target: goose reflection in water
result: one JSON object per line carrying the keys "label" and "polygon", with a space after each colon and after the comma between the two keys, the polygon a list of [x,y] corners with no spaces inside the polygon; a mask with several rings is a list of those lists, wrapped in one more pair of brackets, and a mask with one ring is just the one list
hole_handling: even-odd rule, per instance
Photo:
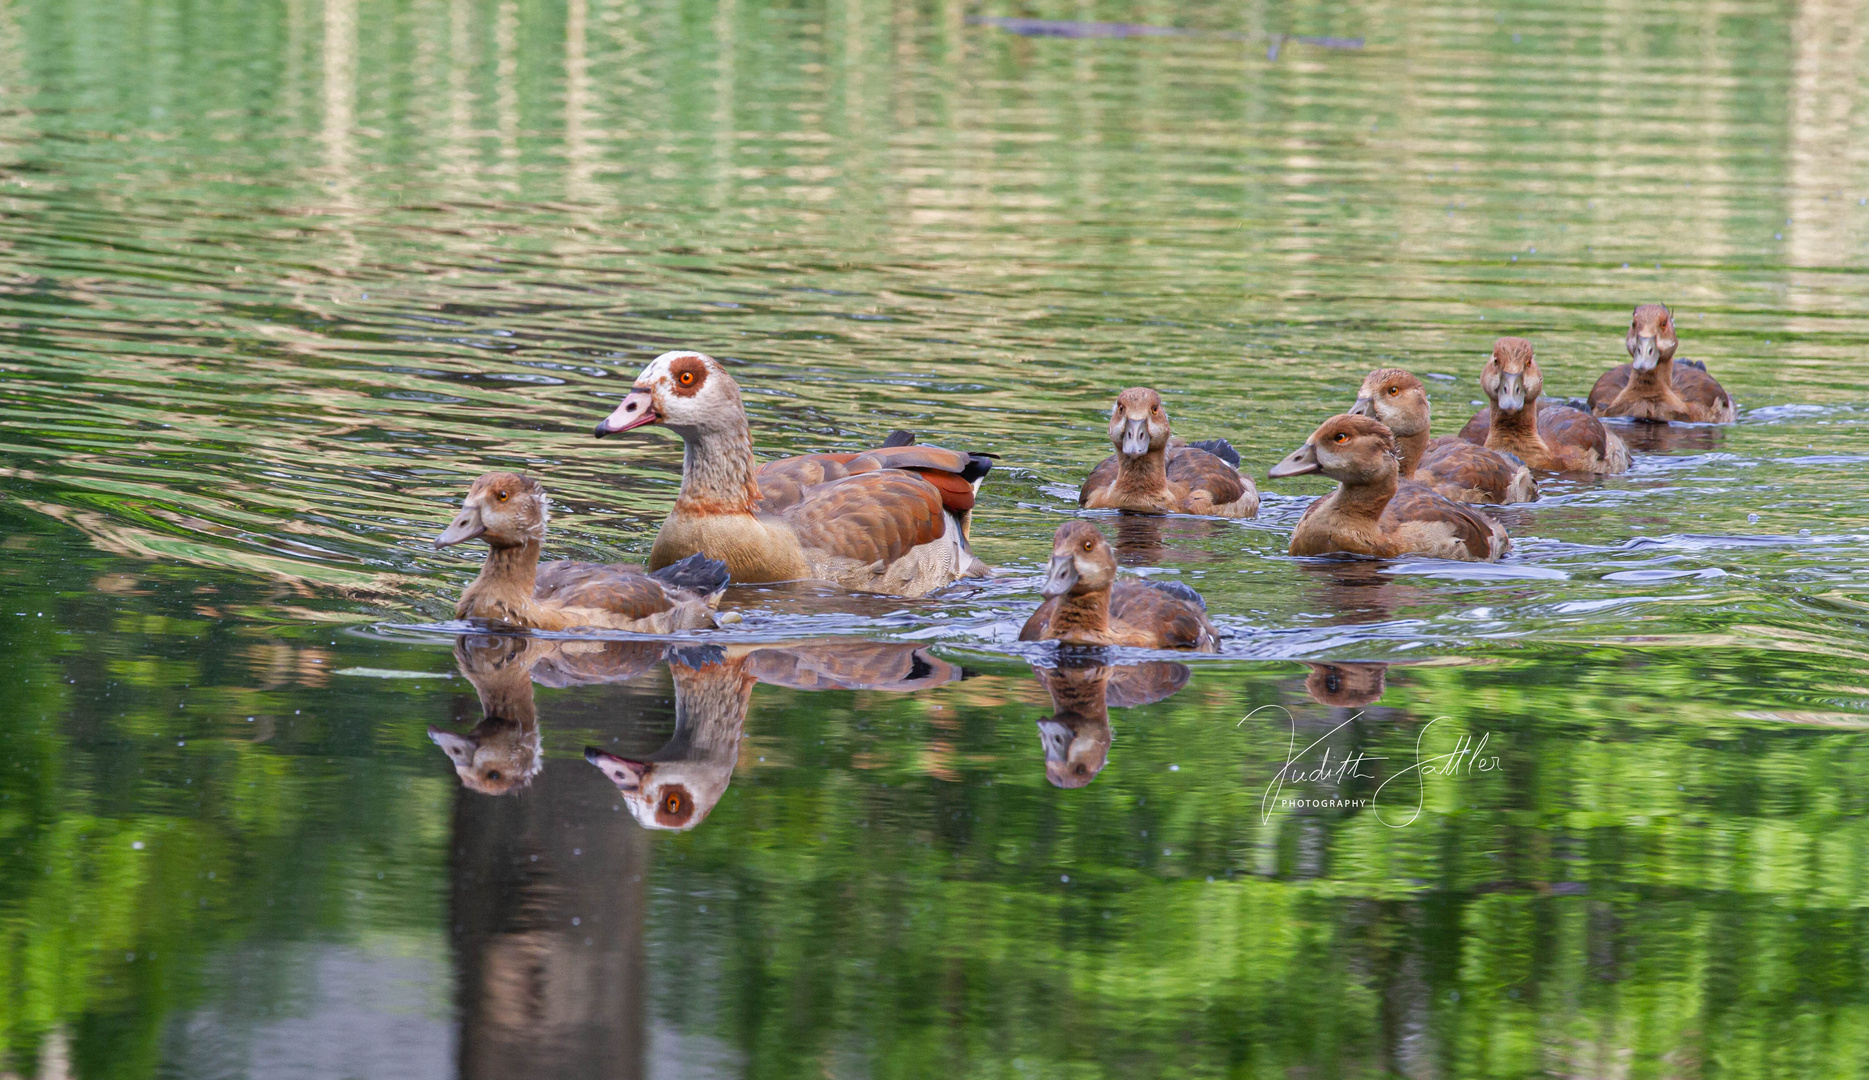
{"label": "goose reflection in water", "polygon": [[689,830],[704,821],[730,784],[754,684],[762,682],[797,690],[858,689],[910,693],[961,679],[962,668],[930,655],[924,647],[898,643],[853,640],[743,646],[690,646],[670,649],[668,656],[675,689],[675,730],[663,748],[637,761],[590,746],[584,756],[616,785],[633,817],[646,829]]}
{"label": "goose reflection in water", "polygon": [[1309,662],[1310,673],[1305,680],[1305,690],[1312,699],[1321,705],[1352,708],[1373,704],[1384,695],[1388,663],[1374,662]]}
{"label": "goose reflection in water", "polygon": [[1186,685],[1191,673],[1186,665],[1168,660],[1118,666],[1105,662],[1102,650],[1066,650],[1059,652],[1056,667],[1035,667],[1036,675],[1053,700],[1054,715],[1037,722],[1049,782],[1062,789],[1082,788],[1091,782],[1106,765],[1113,734],[1108,715],[1109,707],[1133,707],[1165,700]]}
{"label": "goose reflection in water", "polygon": [[527,788],[543,765],[533,686],[535,681],[552,687],[627,680],[648,671],[661,657],[663,646],[658,642],[614,641],[552,641],[512,635],[470,635],[457,638],[455,652],[458,668],[478,693],[484,718],[465,735],[430,726],[427,734],[449,757],[463,786],[483,794],[499,795]]}
{"label": "goose reflection in water", "polygon": [[853,640],[730,646],[670,646],[658,641],[565,641],[501,635],[474,635],[458,637],[454,651],[459,669],[477,691],[485,718],[465,735],[430,726],[428,736],[448,755],[464,788],[487,795],[509,794],[529,787],[543,765],[534,685],[558,688],[631,681],[668,661],[675,691],[675,731],[662,748],[638,761],[590,747],[584,755],[618,786],[633,817],[648,829],[691,829],[707,817],[730,783],[754,684],[762,682],[797,690],[859,689],[910,692],[959,680],[963,669],[911,644]]}

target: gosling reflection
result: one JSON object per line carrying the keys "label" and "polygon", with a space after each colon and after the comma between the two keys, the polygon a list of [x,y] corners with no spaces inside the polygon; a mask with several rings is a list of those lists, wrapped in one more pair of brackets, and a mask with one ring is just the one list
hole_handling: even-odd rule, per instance
{"label": "gosling reflection", "polygon": [[501,795],[528,788],[543,764],[533,683],[556,686],[625,681],[645,673],[659,661],[664,646],[658,642],[608,641],[551,641],[511,635],[466,635],[456,639],[455,656],[459,670],[477,692],[484,717],[469,733],[461,734],[430,726],[427,735],[448,755],[464,787],[486,795]]}
{"label": "gosling reflection", "polygon": [[633,817],[646,829],[690,830],[705,820],[730,785],[754,685],[761,682],[799,690],[860,689],[909,693],[962,678],[962,670],[917,646],[873,641],[831,641],[781,645],[684,647],[668,651],[675,692],[675,731],[663,747],[639,761],[588,746],[584,756],[616,785]]}
{"label": "gosling reflection", "polygon": [[500,795],[529,786],[541,767],[540,740],[530,671],[542,644],[522,637],[464,636],[456,639],[455,652],[456,664],[478,693],[484,717],[468,734],[458,734],[430,725],[427,735],[448,755],[463,786],[486,795]]}
{"label": "gosling reflection", "polygon": [[1352,708],[1373,704],[1385,693],[1388,664],[1377,662],[1308,662],[1310,672],[1305,681],[1305,690],[1312,699],[1321,705]]}
{"label": "gosling reflection", "polygon": [[1105,767],[1113,735],[1107,709],[1150,704],[1168,698],[1185,686],[1191,674],[1188,666],[1167,660],[1120,666],[1103,663],[1100,652],[1077,654],[1068,651],[1059,653],[1057,668],[1035,668],[1038,679],[1052,697],[1054,715],[1037,722],[1048,781],[1058,788],[1072,789],[1086,787]]}

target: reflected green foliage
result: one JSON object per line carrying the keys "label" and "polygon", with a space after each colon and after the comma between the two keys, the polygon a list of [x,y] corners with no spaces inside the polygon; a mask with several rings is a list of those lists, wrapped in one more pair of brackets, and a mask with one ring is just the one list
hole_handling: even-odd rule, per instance
{"label": "reflected green foliage", "polygon": [[[655,914],[674,938],[708,940],[723,907],[728,924],[705,963],[671,952],[665,981],[717,969],[710,1020],[726,1037],[745,1040],[761,1075],[788,1075],[828,1057],[880,1075],[995,1074],[1019,1061],[1042,1075],[1279,1075],[1309,1067],[1340,1075],[1693,1075],[1852,1075],[1864,1062],[1863,824],[1865,734],[1736,721],[1716,696],[1624,692],[1613,708],[1540,672],[1588,685],[1637,672],[1714,685],[1739,671],[1678,656],[1587,658],[1566,654],[1477,666],[1391,668],[1389,694],[1339,733],[1340,745],[1410,763],[1425,720],[1446,714],[1427,747],[1446,753],[1460,732],[1489,737],[1500,771],[1429,779],[1422,819],[1394,829],[1368,811],[1260,812],[1263,786],[1286,759],[1284,719],[1228,722],[1261,704],[1284,702],[1310,740],[1358,713],[1321,707],[1294,693],[1292,667],[1198,672],[1182,696],[1120,716],[1109,771],[1066,799],[1045,785],[1030,724],[1042,711],[1012,677],[1001,695],[957,693],[926,709],[878,711],[876,700],[755,699],[762,738],[809,755],[735,783],[738,797],[663,862],[688,888],[664,894]],[[676,1018],[701,1020],[689,994],[669,1006]],[[947,780],[929,775],[930,747],[952,770]],[[1023,768],[1007,750],[1032,743]]]}

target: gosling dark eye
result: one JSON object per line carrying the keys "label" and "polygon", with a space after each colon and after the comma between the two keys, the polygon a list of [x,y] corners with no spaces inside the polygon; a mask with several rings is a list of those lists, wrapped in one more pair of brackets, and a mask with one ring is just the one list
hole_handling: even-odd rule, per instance
{"label": "gosling dark eye", "polygon": [[509,500],[509,493],[505,491],[498,491],[495,496],[497,501],[504,502]]}
{"label": "gosling dark eye", "polygon": [[1094,549],[1094,541],[1087,541],[1082,545],[1084,551],[1088,552]]}
{"label": "gosling dark eye", "polygon": [[1388,389],[1388,394],[1391,396],[1397,396],[1400,392],[1400,388],[1393,386]]}
{"label": "gosling dark eye", "polygon": [[502,773],[498,770],[489,770],[486,774],[487,780],[496,781],[502,779]]}
{"label": "gosling dark eye", "polygon": [[1346,433],[1338,433],[1333,437],[1333,442],[1337,444],[1342,444],[1346,443],[1350,440],[1350,436]]}

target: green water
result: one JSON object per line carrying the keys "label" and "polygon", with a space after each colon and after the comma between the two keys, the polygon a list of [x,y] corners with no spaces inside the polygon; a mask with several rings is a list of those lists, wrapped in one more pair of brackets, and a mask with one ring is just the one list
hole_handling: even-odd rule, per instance
{"label": "green water", "polygon": [[[1869,480],[1867,12],[1853,4],[1083,5],[624,3],[607,0],[4,0],[0,16],[0,641],[9,660],[0,769],[0,1074],[23,1077],[1095,1077],[1856,1077],[1869,1068]],[[1553,395],[1580,395],[1619,355],[1630,306],[1673,303],[1686,355],[1705,360],[1742,405],[1733,427],[1626,433],[1642,452],[1627,477],[1550,482],[1544,502],[1502,511],[1519,551],[1499,568],[1301,563],[1283,555],[1288,529],[1323,481],[1269,482],[1257,521],[1100,519],[1130,566],[1194,584],[1228,636],[1223,657],[1084,670],[1013,641],[1121,386],[1160,388],[1180,434],[1229,437],[1260,476],[1382,365],[1426,376],[1442,433],[1470,413],[1493,336],[1531,336]],[[524,467],[552,490],[554,553],[640,560],[679,480],[680,446],[664,432],[589,438],[647,358],[683,346],[731,364],[764,454],[858,447],[907,426],[929,441],[999,454],[973,530],[994,582],[917,601],[843,597],[810,587],[735,588],[739,627],[679,649],[463,640],[443,621],[477,553],[428,547],[475,474]],[[661,830],[583,758],[585,746],[692,770],[688,830]],[[437,735],[537,731],[536,772],[499,797],[462,785]],[[1021,37],[972,17],[1122,20],[1212,32],[1138,39]],[[1290,34],[1364,39],[1358,50],[1280,39]]]}

